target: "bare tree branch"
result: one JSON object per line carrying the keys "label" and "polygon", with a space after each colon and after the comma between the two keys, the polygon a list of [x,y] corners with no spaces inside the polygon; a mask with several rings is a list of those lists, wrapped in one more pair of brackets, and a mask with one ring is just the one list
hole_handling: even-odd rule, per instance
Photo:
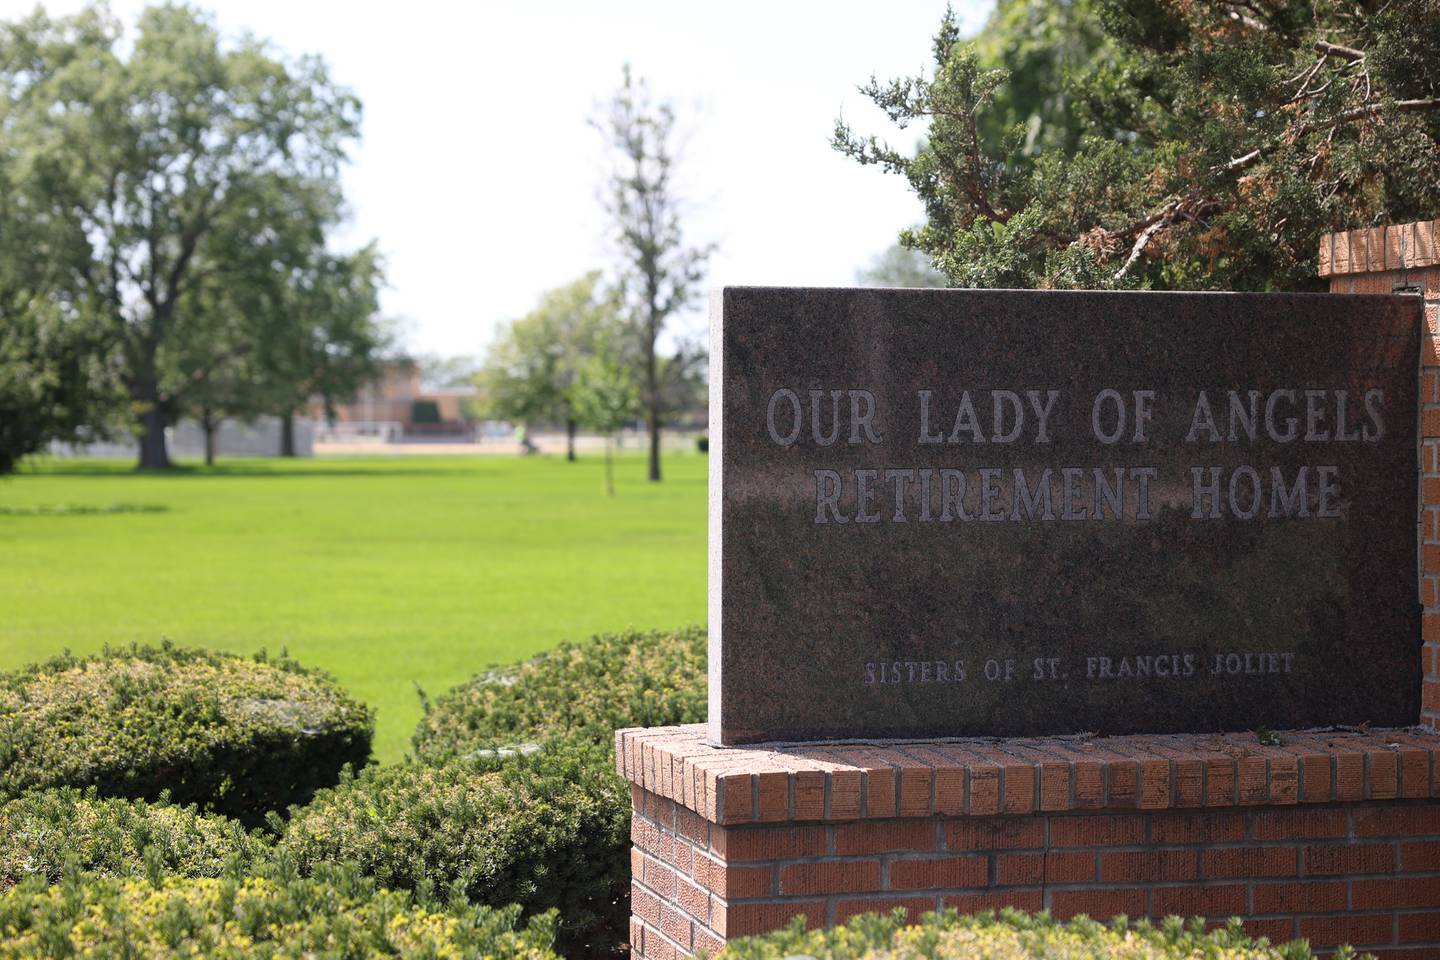
{"label": "bare tree branch", "polygon": [[1332,43],[1322,40],[1316,40],[1313,45],[1314,50],[1326,56],[1336,57],[1353,62],[1357,62],[1365,59],[1366,53],[1361,50]]}
{"label": "bare tree branch", "polygon": [[1178,202],[1167,205],[1158,215],[1148,218],[1152,221],[1139,233],[1126,260],[1115,274],[1114,279],[1118,281],[1124,278],[1131,268],[1140,258],[1154,236],[1171,225]]}

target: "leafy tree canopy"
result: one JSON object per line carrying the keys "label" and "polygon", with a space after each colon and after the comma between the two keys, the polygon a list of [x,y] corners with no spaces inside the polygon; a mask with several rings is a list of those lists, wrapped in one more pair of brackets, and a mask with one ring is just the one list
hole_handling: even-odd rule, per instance
{"label": "leafy tree canopy", "polygon": [[614,495],[612,451],[613,437],[641,411],[640,397],[630,372],[617,358],[609,343],[602,343],[596,354],[588,358],[579,368],[573,390],[573,401],[577,420],[605,436],[606,489],[610,496]]}
{"label": "leafy tree canopy", "polygon": [[900,127],[925,123],[927,139],[911,154],[837,122],[833,145],[858,161],[904,176],[925,206],[925,225],[902,234],[902,242],[929,255],[954,286],[1269,290],[1317,288],[1317,238],[1327,231],[1434,217],[1440,210],[1440,6],[1428,0],[1344,3],[1327,0],[1218,0],[1214,3],[1178,3],[1167,0],[1002,0],[979,47],[961,42],[953,16],[947,14],[933,42],[934,73],[860,87]]}
{"label": "leafy tree canopy", "polygon": [[856,281],[863,286],[907,288],[946,287],[946,278],[930,266],[928,257],[916,250],[895,243],[874,258],[869,266],[856,272]]}
{"label": "leafy tree canopy", "polygon": [[[46,238],[43,297],[72,316],[94,316],[109,332],[141,434],[141,466],[168,466],[163,428],[192,401],[190,393],[241,354],[255,352],[277,328],[270,321],[298,315],[273,311],[237,326],[235,309],[307,297],[306,277],[316,274],[326,232],[341,216],[338,169],[359,126],[359,101],[333,83],[317,58],[283,59],[253,37],[224,42],[211,19],[189,6],[161,5],[145,9],[131,38],[102,7],[91,7],[71,18],[53,18],[42,12],[0,26],[0,118],[15,200],[5,209],[5,229]],[[217,306],[217,288],[231,303]]]}
{"label": "leafy tree canopy", "polygon": [[580,368],[598,351],[602,342],[618,338],[619,321],[617,304],[612,293],[602,288],[600,273],[593,272],[543,294],[535,310],[501,328],[476,379],[482,395],[481,408],[486,416],[523,423],[536,421],[563,422],[576,420],[573,392]]}
{"label": "leafy tree canopy", "polygon": [[639,394],[630,371],[618,361],[609,349],[605,348],[599,353],[586,359],[579,369],[574,390],[574,400],[577,417],[581,423],[601,434],[612,435],[619,431],[639,414],[640,408]]}
{"label": "leafy tree canopy", "polygon": [[80,441],[109,434],[123,411],[123,398],[116,370],[105,361],[105,338],[98,325],[86,318],[65,318],[57,306],[30,305],[27,309],[0,313],[0,475],[11,472],[23,456],[43,451],[51,441]]}
{"label": "leafy tree canopy", "polygon": [[414,362],[419,366],[423,383],[430,386],[443,387],[461,387],[471,384],[481,365],[480,360],[473,355],[444,355],[436,353],[428,353],[414,357]]}

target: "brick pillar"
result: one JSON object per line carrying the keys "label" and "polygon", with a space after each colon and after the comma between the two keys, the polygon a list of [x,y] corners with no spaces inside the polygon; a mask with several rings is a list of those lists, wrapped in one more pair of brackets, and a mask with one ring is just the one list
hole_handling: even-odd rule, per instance
{"label": "brick pillar", "polygon": [[709,746],[703,725],[624,730],[617,734],[618,770],[633,784],[631,956],[645,960],[674,960],[703,950],[713,955],[729,938],[770,932],[803,915],[813,927],[836,925],[859,913],[905,909],[912,917],[944,906],[970,912],[1009,906],[1058,916],[1203,916],[1216,925],[1240,915],[1249,933],[1283,943],[1302,936],[1322,951],[1346,943],[1378,954],[1417,960],[1440,959],[1440,737],[1419,729],[1282,732],[1277,745],[1260,744],[1253,734],[979,739],[865,744]]}
{"label": "brick pillar", "polygon": [[1422,333],[1420,390],[1421,420],[1419,542],[1419,593],[1424,612],[1422,664],[1424,675],[1421,723],[1433,730],[1440,729],[1440,345],[1440,220],[1328,234],[1321,238],[1318,273],[1329,280],[1331,293],[1364,294],[1405,293],[1424,297],[1426,328]]}

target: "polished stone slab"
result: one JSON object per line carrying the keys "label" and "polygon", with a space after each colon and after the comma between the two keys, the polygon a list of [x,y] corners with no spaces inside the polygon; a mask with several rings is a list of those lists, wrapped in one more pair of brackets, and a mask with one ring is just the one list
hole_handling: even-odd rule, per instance
{"label": "polished stone slab", "polygon": [[712,327],[710,527],[711,737],[719,743],[852,738],[1186,732],[1415,721],[1419,710],[1420,616],[1416,586],[1419,298],[1309,295],[728,288],[717,295]]}

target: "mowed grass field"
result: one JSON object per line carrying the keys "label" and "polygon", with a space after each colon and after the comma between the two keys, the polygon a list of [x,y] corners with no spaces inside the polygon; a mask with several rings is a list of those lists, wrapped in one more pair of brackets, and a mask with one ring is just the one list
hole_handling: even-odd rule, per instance
{"label": "mowed grass field", "polygon": [[[662,484],[648,484],[638,454],[616,462],[617,496],[606,497],[599,455],[571,464],[561,458],[385,456],[303,460],[240,460],[164,475],[137,475],[128,462],[41,461],[0,482],[0,671],[69,649],[79,654],[112,645],[170,640],[243,653],[284,648],[301,662],[328,670],[352,693],[378,710],[377,757],[387,763],[403,756],[421,709],[417,685],[433,697],[490,665],[522,659],[560,641],[623,628],[668,628],[705,619],[706,458],[694,453],[668,458]],[[83,512],[119,506],[119,512]]]}

